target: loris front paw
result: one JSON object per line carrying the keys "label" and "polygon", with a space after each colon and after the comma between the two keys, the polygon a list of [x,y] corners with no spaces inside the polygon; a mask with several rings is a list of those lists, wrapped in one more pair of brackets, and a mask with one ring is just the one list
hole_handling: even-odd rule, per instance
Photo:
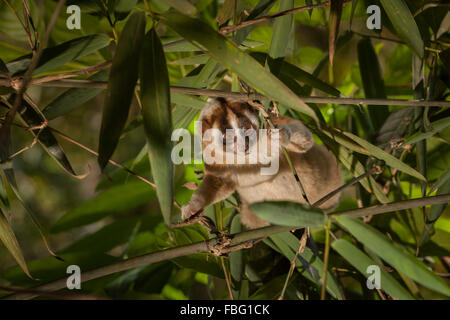
{"label": "loris front paw", "polygon": [[182,220],[186,220],[192,216],[193,215],[199,212],[203,209],[199,202],[194,200],[191,200],[186,204],[181,207],[182,219]]}

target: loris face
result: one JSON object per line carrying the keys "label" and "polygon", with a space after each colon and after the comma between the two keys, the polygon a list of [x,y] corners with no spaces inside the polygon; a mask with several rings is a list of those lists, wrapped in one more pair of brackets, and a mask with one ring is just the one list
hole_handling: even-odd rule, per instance
{"label": "loris face", "polygon": [[245,102],[222,98],[218,98],[209,102],[202,111],[199,118],[202,125],[201,132],[204,155],[210,153],[214,157],[224,159],[223,163],[232,164],[225,159],[233,159],[235,155],[240,155],[245,157],[255,150],[257,146],[259,123],[258,111]]}

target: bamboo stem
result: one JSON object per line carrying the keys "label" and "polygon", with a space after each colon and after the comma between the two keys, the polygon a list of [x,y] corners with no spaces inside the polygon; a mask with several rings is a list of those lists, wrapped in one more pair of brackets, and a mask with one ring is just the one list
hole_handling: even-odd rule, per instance
{"label": "bamboo stem", "polygon": [[[196,253],[209,252],[210,248],[220,243],[221,238],[214,238],[209,240],[198,242],[188,245],[167,249],[120,261],[99,268],[86,271],[82,273],[82,281],[84,282],[106,276],[115,273],[131,269],[150,264]],[[391,212],[399,210],[404,210],[428,205],[441,204],[450,202],[450,194],[445,194],[436,196],[407,200],[391,203],[333,213],[329,216],[334,217],[342,215],[348,215],[354,217],[360,217]],[[252,240],[266,237],[283,232],[287,232],[293,229],[292,227],[282,226],[270,226],[262,228],[251,230],[228,236],[231,240],[229,245],[231,246]],[[66,278],[64,278],[33,288],[36,290],[50,292],[57,291],[66,288]],[[40,295],[33,293],[15,293],[5,298],[8,299],[31,299]]]}
{"label": "bamboo stem", "polygon": [[[436,101],[414,100],[388,99],[375,99],[353,98],[322,97],[312,96],[299,96],[300,99],[307,103],[326,104],[330,103],[333,104],[360,105],[400,106],[415,107],[450,107],[450,101]],[[258,93],[253,93],[249,94],[245,93],[221,91],[222,90],[206,89],[192,88],[175,86],[171,86],[169,90],[173,93],[214,97],[225,97],[237,99],[242,101],[263,100],[270,100],[270,98]],[[106,89],[107,85],[107,81],[76,80],[74,79],[62,79],[38,84],[39,86],[48,87],[84,88],[93,88]],[[0,86],[10,86],[9,79],[0,79]]]}

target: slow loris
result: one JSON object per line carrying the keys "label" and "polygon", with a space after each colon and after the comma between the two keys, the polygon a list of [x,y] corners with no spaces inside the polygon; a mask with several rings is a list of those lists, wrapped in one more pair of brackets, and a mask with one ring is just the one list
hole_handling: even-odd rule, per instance
{"label": "slow loris", "polygon": [[[269,164],[253,163],[236,164],[236,161],[213,161],[205,162],[205,175],[202,183],[193,195],[188,203],[182,207],[182,218],[187,219],[207,206],[224,200],[237,191],[241,201],[240,210],[242,223],[249,228],[256,228],[269,225],[269,223],[259,218],[249,209],[249,205],[256,202],[271,201],[288,201],[302,203],[306,202],[304,198],[286,159],[281,150],[278,150],[279,170],[274,174],[265,175],[261,174],[261,169]],[[311,133],[300,121],[287,117],[279,117],[272,120],[279,133],[279,144],[274,146],[281,149],[281,145],[285,147],[301,181],[308,200],[313,203],[337,188],[341,186],[341,175],[335,156],[324,147],[316,144]],[[233,144],[238,136],[247,130],[253,130],[260,136],[258,111],[247,103],[231,99],[217,98],[207,103],[200,115],[202,144],[204,158],[206,150],[213,148],[212,154],[217,157],[219,152],[223,158],[243,150],[247,160],[251,150],[264,150],[271,154],[271,143],[278,136],[269,130],[268,139],[262,142],[257,139],[244,139],[244,143],[241,148],[237,147],[239,143]],[[329,209],[336,206],[339,200],[338,194],[319,206],[323,209]],[[205,139],[206,134],[209,129],[215,130],[224,140]]]}

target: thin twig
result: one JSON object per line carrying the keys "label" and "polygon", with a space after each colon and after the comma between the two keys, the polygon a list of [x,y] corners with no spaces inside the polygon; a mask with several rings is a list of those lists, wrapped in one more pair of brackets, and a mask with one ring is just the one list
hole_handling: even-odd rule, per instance
{"label": "thin twig", "polygon": [[[390,99],[375,99],[353,98],[319,97],[315,96],[299,96],[305,103],[328,104],[361,105],[385,106],[387,105],[396,106],[419,107],[450,107],[450,101],[436,101],[414,100]],[[265,100],[273,100],[261,94],[255,93],[246,93],[232,92],[210,89],[205,89],[171,86],[170,91],[173,93],[214,97],[227,97],[242,101]],[[107,85],[106,81],[77,80],[71,79],[63,79],[39,84],[39,86],[48,87],[90,88],[106,89]],[[11,85],[8,79],[0,79],[0,85],[8,87]]]}
{"label": "thin twig", "polygon": [[110,66],[112,62],[111,61],[107,61],[87,68],[82,70],[65,73],[45,76],[37,78],[32,79],[30,83],[30,85],[39,85],[44,83],[53,81],[58,80],[70,78],[83,75],[88,75],[93,73],[99,70],[101,70]]}
{"label": "thin twig", "polygon": [[230,300],[234,300],[233,291],[232,293],[231,283],[228,272],[227,271],[224,258],[222,257],[220,257],[223,270],[226,282],[227,287],[229,292]]}
{"label": "thin twig", "polygon": [[[198,242],[188,245],[167,249],[120,261],[94,269],[83,272],[82,282],[91,280],[119,272],[162,261],[170,260],[175,258],[192,254],[210,251],[210,247],[220,242],[219,238],[214,238],[209,240]],[[404,210],[427,205],[441,204],[450,202],[450,194],[414,199],[352,210],[340,212],[331,215],[331,216],[346,215],[358,217],[374,214],[388,213],[399,210]],[[245,242],[256,239],[265,238],[272,235],[292,230],[292,227],[280,226],[271,226],[243,232],[229,236],[231,239],[229,246],[233,246]],[[36,287],[33,289],[54,292],[66,287],[66,278],[62,278]],[[8,299],[31,299],[40,295],[35,293],[17,293],[6,297]]]}

